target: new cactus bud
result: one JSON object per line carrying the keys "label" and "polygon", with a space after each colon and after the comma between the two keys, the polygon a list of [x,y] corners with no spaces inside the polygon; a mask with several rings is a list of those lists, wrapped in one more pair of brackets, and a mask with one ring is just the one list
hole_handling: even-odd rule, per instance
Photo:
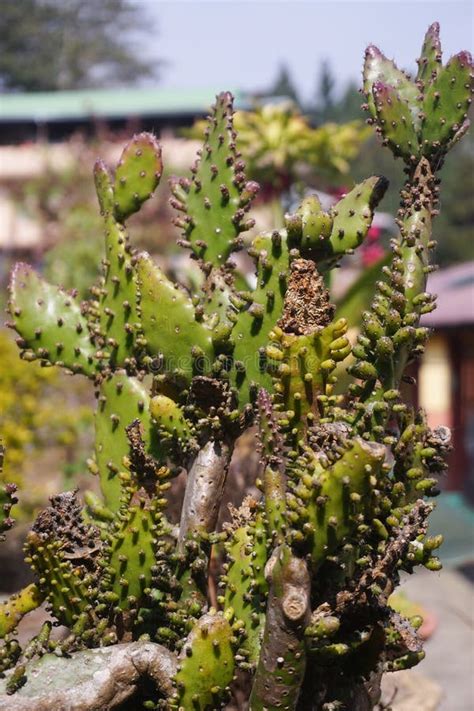
{"label": "new cactus bud", "polygon": [[118,222],[123,222],[132,214],[139,210],[143,202],[150,198],[158,185],[162,174],[161,146],[152,134],[143,133],[134,136],[122,153],[115,172],[113,188],[114,215]]}

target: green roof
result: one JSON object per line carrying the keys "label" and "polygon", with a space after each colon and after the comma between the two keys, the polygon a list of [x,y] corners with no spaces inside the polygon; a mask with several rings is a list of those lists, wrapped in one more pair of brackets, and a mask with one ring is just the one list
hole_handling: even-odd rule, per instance
{"label": "green roof", "polygon": [[[182,90],[146,88],[41,92],[20,94],[14,93],[0,95],[0,122],[24,121],[45,122],[85,119],[96,117],[118,118],[149,115],[198,114],[206,112],[213,102],[216,94],[215,90],[200,89]],[[242,93],[235,92],[236,102],[242,104]]]}

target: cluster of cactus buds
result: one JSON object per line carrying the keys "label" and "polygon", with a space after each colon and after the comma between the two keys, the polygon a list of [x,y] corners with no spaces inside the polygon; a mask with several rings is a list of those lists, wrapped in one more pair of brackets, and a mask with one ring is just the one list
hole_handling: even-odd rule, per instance
{"label": "cluster of cactus buds", "polygon": [[[7,484],[1,483],[0,488],[0,540],[3,540],[5,532],[12,527],[14,520],[10,517],[11,508],[17,501],[15,494],[17,488],[15,484],[5,483]],[[0,474],[3,470],[4,448],[0,444]]]}
{"label": "cluster of cactus buds", "polygon": [[[450,148],[465,133],[472,88],[472,65],[465,51],[442,66],[437,25],[428,30],[414,83],[375,47],[367,49],[363,81],[372,122],[388,147],[406,162],[407,181],[401,193],[398,237],[355,346],[350,345],[347,320],[335,316],[324,275],[363,243],[388,182],[374,175],[353,188],[326,213],[315,195],[306,198],[280,229],[243,238],[254,222],[248,215],[259,186],[247,179],[233,120],[232,95],[220,94],[207,124],[204,143],[190,177],[170,180],[181,243],[202,268],[203,280],[193,294],[169,279],[148,255],[131,247],[125,222],[153,194],[162,173],[161,149],[153,135],[139,134],[127,145],[113,174],[100,160],[93,171],[105,230],[104,273],[89,302],[79,304],[75,295],[47,283],[26,264],[17,264],[11,278],[9,311],[22,357],[90,378],[97,394],[95,451],[89,469],[100,478],[101,498],[87,491],[84,506],[75,492],[60,494],[37,518],[24,546],[37,581],[0,607],[0,631],[5,639],[0,664],[9,671],[4,693],[23,693],[30,658],[50,653],[75,655],[87,649],[141,641],[173,660],[171,677],[146,701],[145,708],[215,709],[228,700],[239,668],[246,679],[251,710],[374,708],[377,700],[370,692],[383,671],[410,667],[423,657],[414,625],[390,608],[389,598],[402,570],[411,572],[418,563],[437,570],[440,537],[426,537],[427,517],[450,440],[447,428],[430,429],[423,414],[403,400],[400,389],[406,365],[421,354],[428,335],[419,318],[435,306],[426,289],[432,247],[431,222],[438,205],[438,170]],[[238,436],[255,421],[261,457],[260,496],[247,496],[220,531],[215,530],[233,449]],[[52,640],[48,626],[22,651],[14,633],[22,616],[45,600],[54,620],[70,629],[65,641]],[[188,474],[179,525],[172,525],[167,514],[167,490],[183,468]],[[239,290],[232,254],[244,248],[255,263],[255,289]],[[345,396],[336,391],[336,368],[346,367],[353,380]],[[210,559],[222,561],[217,594],[210,595]],[[10,526],[11,489],[2,490],[3,528]]]}

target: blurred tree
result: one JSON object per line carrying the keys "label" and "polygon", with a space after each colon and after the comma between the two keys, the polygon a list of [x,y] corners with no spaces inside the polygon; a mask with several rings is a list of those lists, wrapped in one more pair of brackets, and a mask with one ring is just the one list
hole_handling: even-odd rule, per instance
{"label": "blurred tree", "polygon": [[363,113],[361,109],[362,98],[357,85],[355,82],[350,82],[341,95],[337,98],[336,85],[336,81],[328,61],[324,61],[321,66],[319,75],[313,104],[308,109],[308,114],[311,118],[312,122],[318,124],[326,122],[344,122],[363,118]]}
{"label": "blurred tree", "polygon": [[334,91],[335,85],[335,79],[328,61],[324,60],[322,63],[316,94],[316,104],[319,116],[319,121],[322,122],[330,120],[334,120],[332,116],[335,103]]}
{"label": "blurred tree", "polygon": [[339,122],[365,118],[361,106],[363,99],[355,82],[350,82],[347,86],[340,99],[333,105],[332,112],[328,112],[328,116],[327,120]]}
{"label": "blurred tree", "polygon": [[284,97],[290,99],[296,106],[300,106],[300,103],[297,90],[290,73],[289,69],[285,63],[282,63],[274,83],[265,93],[260,96],[265,97]]}
{"label": "blurred tree", "polygon": [[143,9],[130,0],[2,0],[0,15],[0,90],[14,90],[39,91],[74,89],[125,83],[156,74],[157,62],[148,62],[143,59],[143,51],[137,52],[133,42],[145,31],[150,32],[153,27],[143,13]]}
{"label": "blurred tree", "polygon": [[474,260],[474,202],[472,198],[474,191],[474,138],[472,130],[463,142],[459,143],[448,158],[440,174],[443,185],[443,193],[442,208],[439,218],[435,223],[434,230],[434,237],[439,238],[437,254],[440,265],[446,265],[467,260]]}

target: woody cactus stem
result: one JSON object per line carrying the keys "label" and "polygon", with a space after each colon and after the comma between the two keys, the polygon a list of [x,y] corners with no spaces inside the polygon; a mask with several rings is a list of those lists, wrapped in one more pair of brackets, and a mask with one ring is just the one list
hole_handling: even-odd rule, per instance
{"label": "woody cactus stem", "polygon": [[[385,178],[371,175],[325,212],[315,194],[304,199],[294,214],[285,215],[285,228],[243,237],[254,224],[248,214],[259,187],[246,179],[229,92],[218,95],[192,175],[170,181],[181,241],[203,271],[202,285],[192,295],[158,268],[148,254],[135,252],[126,231],[126,221],[152,195],[162,172],[161,147],[151,134],[136,135],[126,147],[114,173],[99,160],[93,172],[106,234],[103,273],[88,302],[79,305],[74,294],[47,283],[27,265],[17,264],[11,278],[9,312],[23,358],[61,367],[91,379],[97,396],[95,451],[88,468],[100,478],[101,497],[87,492],[85,508],[76,491],[54,496],[26,537],[25,552],[37,581],[0,606],[0,668],[7,676],[0,686],[0,708],[45,709],[77,695],[77,709],[115,708],[127,697],[135,708],[205,711],[220,708],[233,693],[238,669],[245,674],[251,711],[370,711],[378,703],[381,674],[415,665],[424,655],[416,631],[419,621],[404,619],[390,607],[389,598],[402,570],[411,573],[417,564],[438,571],[441,536],[427,536],[427,518],[450,443],[448,428],[429,429],[425,414],[403,400],[400,389],[407,364],[419,357],[429,334],[419,320],[436,305],[427,288],[432,253],[431,223],[438,210],[439,170],[449,150],[465,134],[472,89],[472,64],[464,51],[442,66],[438,25],[431,26],[426,36],[415,82],[373,46],[367,50],[363,75],[370,120],[386,146],[406,163],[406,176],[398,218],[400,232],[355,346],[350,346],[348,320],[335,317],[325,275],[363,243],[387,186]],[[230,461],[238,436],[255,423],[262,469],[253,494],[245,496],[221,531],[217,527]],[[19,620],[43,601],[55,621],[70,628],[65,641],[54,641],[47,624],[22,650],[14,634]],[[244,248],[256,266],[255,289],[238,290],[232,254]],[[179,525],[173,525],[167,515],[170,480],[183,471],[186,481]],[[13,486],[0,485],[0,535],[12,525]],[[337,371],[347,369],[351,386],[345,396],[336,394]],[[91,682],[91,664],[99,667],[98,686]],[[76,695],[75,677],[85,679],[83,693]]]}
{"label": "woody cactus stem", "polygon": [[250,711],[263,711],[270,708],[295,708],[304,678],[306,663],[306,647],[304,637],[304,631],[310,619],[310,578],[306,563],[301,559],[293,555],[289,547],[285,545],[275,548],[268,562],[265,573],[270,586],[261,652],[250,699]]}
{"label": "woody cactus stem", "polygon": [[215,530],[230,460],[231,450],[227,444],[210,440],[201,450],[194,461],[188,475],[188,480],[183,504],[178,537],[178,547],[182,550],[188,538],[198,538]]}

